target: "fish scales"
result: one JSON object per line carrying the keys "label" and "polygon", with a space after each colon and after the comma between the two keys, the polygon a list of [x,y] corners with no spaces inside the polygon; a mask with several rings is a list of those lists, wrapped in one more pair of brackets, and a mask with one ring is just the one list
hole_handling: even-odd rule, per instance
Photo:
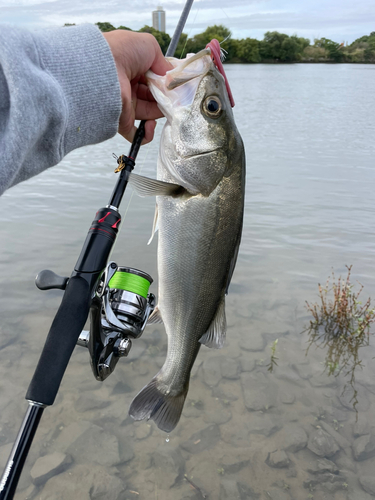
{"label": "fish scales", "polygon": [[[157,196],[159,233],[158,252],[158,269],[159,281],[158,308],[168,336],[168,348],[165,363],[157,375],[133,400],[129,413],[134,419],[152,418],[162,430],[170,432],[178,422],[189,385],[190,372],[202,342],[211,347],[221,347],[226,333],[224,299],[237,256],[241,234],[243,217],[245,177],[245,161],[243,143],[235,125],[223,78],[207,55],[203,55],[203,69],[199,67],[199,56],[194,62],[202,72],[194,93],[188,88],[194,99],[189,104],[168,106],[168,90],[162,87],[163,95],[151,83],[151,90],[168,120],[163,131],[158,164],[158,179],[166,183],[177,183],[184,188],[183,194]],[[179,72],[174,78],[170,75],[174,93],[184,82],[184,74]],[[206,106],[216,108],[211,99],[219,101],[220,110],[216,114],[206,113]],[[191,86],[191,79],[185,83]]]}

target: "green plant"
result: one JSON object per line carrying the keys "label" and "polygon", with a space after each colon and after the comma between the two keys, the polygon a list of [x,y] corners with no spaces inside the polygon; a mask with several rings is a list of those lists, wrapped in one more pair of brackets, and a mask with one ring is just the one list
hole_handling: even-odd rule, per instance
{"label": "green plant", "polygon": [[273,372],[274,366],[278,366],[276,361],[278,358],[276,355],[276,349],[277,347],[278,339],[277,339],[272,343],[271,348],[271,355],[270,362],[267,366],[268,371],[271,373]]}
{"label": "green plant", "polygon": [[359,300],[363,287],[361,283],[358,291],[354,291],[354,285],[350,282],[352,266],[346,266],[348,271],[346,278],[339,277],[337,281],[333,272],[324,286],[319,284],[319,302],[311,305],[306,301],[306,307],[313,317],[308,328],[303,332],[308,331],[309,339],[309,345],[306,351],[306,355],[314,343],[318,348],[327,349],[325,361],[325,370],[328,374],[337,376],[342,373],[350,377],[349,382],[353,390],[354,410],[357,403],[357,393],[354,386],[355,380],[355,369],[362,366],[362,362],[359,356],[359,349],[369,345],[371,325],[375,322],[375,309],[371,307],[371,301],[369,297],[364,304]]}

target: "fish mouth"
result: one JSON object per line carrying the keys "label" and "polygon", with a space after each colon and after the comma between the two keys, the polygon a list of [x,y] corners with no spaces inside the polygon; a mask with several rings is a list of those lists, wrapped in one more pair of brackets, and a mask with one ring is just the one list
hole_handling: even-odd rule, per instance
{"label": "fish mouth", "polygon": [[[199,76],[195,74],[189,74],[179,78],[176,78],[169,82],[167,86],[167,90],[173,90],[181,86]],[[196,54],[188,58],[183,64],[178,67],[179,72],[183,71],[185,68],[195,61],[205,56],[209,56],[211,53],[211,49],[204,49]]]}
{"label": "fish mouth", "polygon": [[195,153],[197,154],[183,156],[183,159],[189,159],[196,158],[204,156],[208,156],[216,152],[221,150],[223,148],[216,148],[216,149],[208,151],[207,151],[200,153]]}

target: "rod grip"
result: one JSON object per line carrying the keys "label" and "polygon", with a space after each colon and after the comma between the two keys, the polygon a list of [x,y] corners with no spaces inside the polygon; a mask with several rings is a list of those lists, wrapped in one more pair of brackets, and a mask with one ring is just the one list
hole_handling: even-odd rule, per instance
{"label": "rod grip", "polygon": [[90,309],[91,299],[91,293],[89,284],[85,279],[78,276],[75,276],[69,279],[62,301],[51,327],[35,372],[26,395],[26,399],[47,405],[52,405],[54,401],[67,366],[80,334],[84,327]]}

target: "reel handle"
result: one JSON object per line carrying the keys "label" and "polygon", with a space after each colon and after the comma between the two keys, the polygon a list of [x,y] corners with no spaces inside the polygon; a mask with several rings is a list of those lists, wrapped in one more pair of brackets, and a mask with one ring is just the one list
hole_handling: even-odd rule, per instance
{"label": "reel handle", "polygon": [[69,278],[60,276],[50,270],[44,270],[39,272],[35,279],[35,283],[37,287],[41,290],[60,289],[65,291]]}

